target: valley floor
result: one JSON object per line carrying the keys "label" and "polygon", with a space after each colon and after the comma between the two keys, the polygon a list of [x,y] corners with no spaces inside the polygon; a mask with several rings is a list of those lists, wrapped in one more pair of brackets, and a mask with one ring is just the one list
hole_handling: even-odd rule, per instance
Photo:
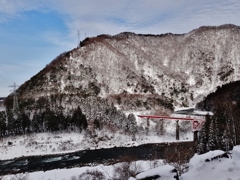
{"label": "valley floor", "polygon": [[[7,137],[0,139],[0,160],[12,159],[18,157],[25,156],[40,155],[53,154],[73,152],[75,151],[87,149],[95,149],[117,147],[124,147],[137,146],[142,144],[153,143],[172,142],[176,142],[175,135],[174,133],[167,134],[163,135],[158,135],[150,132],[147,136],[145,132],[136,136],[136,141],[133,141],[131,136],[123,134],[122,132],[113,132],[105,130],[103,131],[96,131],[96,137],[90,137],[84,132],[80,133],[74,132],[68,133],[64,132],[52,133],[42,133],[27,135]],[[180,141],[193,141],[193,132],[189,132],[184,134],[180,134]]]}
{"label": "valley floor", "polygon": [[[191,159],[188,164],[189,168],[187,172],[186,172],[180,176],[180,180],[201,180],[203,179],[208,180],[212,179],[225,180],[240,180],[240,146],[235,146],[229,158],[215,158],[218,156],[224,154],[224,152],[219,150],[213,151],[200,155],[194,155]],[[88,167],[65,169],[59,169],[43,172],[44,171],[33,172],[26,174],[7,175],[7,176],[0,177],[0,179],[7,180],[23,179],[25,177],[26,180],[74,180],[78,180],[80,175],[87,172],[96,172],[101,172],[104,176],[103,180],[110,180],[114,179],[119,171],[115,171],[119,167],[121,167],[121,163],[118,164],[107,166],[100,165],[92,167]],[[127,180],[135,180],[140,179],[137,177],[145,177],[160,175],[161,179],[176,180],[171,173],[165,169],[169,169],[169,165],[166,165],[163,160],[156,160],[154,161],[137,161],[131,163],[131,167],[137,172],[142,172],[135,177],[137,178],[131,177]]]}

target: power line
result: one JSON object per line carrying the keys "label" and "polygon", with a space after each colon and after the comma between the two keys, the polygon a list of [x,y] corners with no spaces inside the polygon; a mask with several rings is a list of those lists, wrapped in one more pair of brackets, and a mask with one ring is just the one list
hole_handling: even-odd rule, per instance
{"label": "power line", "polygon": [[[1,72],[6,75],[5,77],[7,76],[9,80],[10,78],[10,82],[11,80],[13,83],[13,79],[9,76],[7,74],[0,66],[0,71]],[[7,83],[8,87],[10,85],[9,81],[6,80],[6,77],[5,79],[4,76],[0,73],[1,76],[3,80]]]}
{"label": "power line", "polygon": [[80,41],[80,33],[78,29],[78,44]]}
{"label": "power line", "polygon": [[[6,74],[6,71],[5,73],[2,67],[0,67],[0,81],[1,79],[4,81],[1,81],[6,83],[6,88],[7,86],[10,87],[14,87],[10,85],[12,84],[8,82],[10,81],[9,80],[13,82],[14,82],[11,77]],[[13,94],[15,94],[14,99],[15,103],[13,103],[17,105],[13,106],[16,108],[14,109],[18,109],[18,101],[16,96],[16,92],[14,93],[13,91]],[[15,88],[15,92],[16,90],[17,85]]]}
{"label": "power line", "polygon": [[8,85],[9,85],[9,82],[3,77],[1,73],[0,74],[0,75],[4,82]]}

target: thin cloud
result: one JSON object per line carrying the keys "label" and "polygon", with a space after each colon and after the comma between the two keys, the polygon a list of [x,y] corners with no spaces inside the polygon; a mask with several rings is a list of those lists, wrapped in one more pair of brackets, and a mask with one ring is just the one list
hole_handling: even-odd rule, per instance
{"label": "thin cloud", "polygon": [[71,37],[75,36],[77,31],[79,30],[93,36],[104,33],[111,34],[115,34],[124,31],[131,31],[139,33],[165,33],[169,32],[178,33],[185,33],[193,29],[203,25],[217,25],[229,23],[239,24],[237,17],[239,17],[240,2],[235,0],[223,1],[221,2],[216,0],[210,1],[205,0],[201,1],[186,0],[175,1],[177,0],[163,1],[156,0],[122,1],[117,1],[113,2],[109,0],[95,1],[92,0],[88,1],[67,1],[62,0],[58,1],[55,1],[55,10],[63,14],[67,15],[66,23],[69,28]]}
{"label": "thin cloud", "polygon": [[33,0],[16,0],[18,1],[12,0],[1,0],[0,3],[0,23],[3,23],[8,21],[12,19],[20,16],[22,12],[36,10],[44,9],[45,6],[46,8],[46,3],[42,3],[41,1]]}
{"label": "thin cloud", "polygon": [[5,15],[0,18],[2,22],[4,18],[8,19],[12,16],[16,16],[25,11],[38,10],[38,11],[49,10],[55,11],[64,17],[63,19],[69,29],[68,37],[74,38],[78,30],[84,33],[86,32],[91,36],[93,36],[104,33],[112,34],[119,33],[123,31],[132,31],[140,33],[154,33],[158,32],[165,33],[169,32],[178,33],[189,32],[192,28],[196,28],[203,25],[217,25],[227,23],[239,24],[238,18],[240,14],[240,2],[236,0],[230,0],[222,1],[214,0],[210,1],[206,0],[201,1],[185,0],[178,1],[174,0],[165,1],[161,0],[135,0],[131,1],[125,0],[120,1],[104,0],[99,1],[93,0],[84,1],[74,0],[69,1],[63,0],[51,0],[47,1],[27,0],[20,0],[16,1],[12,0],[2,0],[0,3],[0,13]]}

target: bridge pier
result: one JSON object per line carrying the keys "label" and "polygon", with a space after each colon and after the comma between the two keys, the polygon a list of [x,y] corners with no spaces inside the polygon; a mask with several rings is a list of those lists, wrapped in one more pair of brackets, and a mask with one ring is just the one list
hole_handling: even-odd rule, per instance
{"label": "bridge pier", "polygon": [[146,135],[150,134],[149,133],[149,129],[150,123],[149,118],[147,118],[147,122]]}
{"label": "bridge pier", "polygon": [[179,120],[176,120],[176,140],[179,140]]}
{"label": "bridge pier", "polygon": [[163,130],[164,131],[163,123],[163,119],[161,119],[160,122],[160,135],[163,135],[164,134]]}
{"label": "bridge pier", "polygon": [[195,143],[198,143],[198,131],[193,131],[194,135],[193,133],[194,138],[193,139]]}

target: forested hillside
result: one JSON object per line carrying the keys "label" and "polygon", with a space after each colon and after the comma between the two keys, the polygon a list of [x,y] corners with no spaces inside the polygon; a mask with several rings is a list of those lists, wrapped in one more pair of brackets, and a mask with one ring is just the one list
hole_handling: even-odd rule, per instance
{"label": "forested hillside", "polygon": [[240,81],[235,81],[237,82],[230,83],[221,87],[218,87],[217,91],[208,95],[205,100],[198,104],[198,107],[210,111],[214,112],[214,116],[212,117],[209,116],[200,134],[200,143],[198,148],[199,152],[205,152],[209,150],[221,149],[229,151],[235,145],[240,145],[240,131],[239,133],[240,127]]}

